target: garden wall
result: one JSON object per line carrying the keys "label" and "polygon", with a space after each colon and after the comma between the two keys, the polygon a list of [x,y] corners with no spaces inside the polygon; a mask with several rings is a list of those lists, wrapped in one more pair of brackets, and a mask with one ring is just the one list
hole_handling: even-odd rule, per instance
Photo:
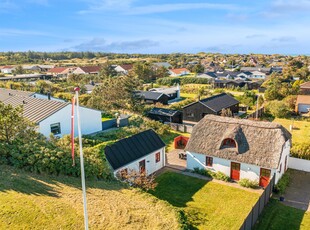
{"label": "garden wall", "polygon": [[292,157],[289,157],[288,166],[289,168],[302,171],[310,172],[310,160],[301,159]]}

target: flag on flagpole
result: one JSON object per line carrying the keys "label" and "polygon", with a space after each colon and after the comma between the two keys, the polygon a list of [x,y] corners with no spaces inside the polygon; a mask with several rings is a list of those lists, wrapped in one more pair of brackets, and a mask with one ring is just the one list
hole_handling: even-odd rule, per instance
{"label": "flag on flagpole", "polygon": [[71,119],[71,153],[73,162],[72,166],[75,166],[75,157],[74,153],[75,149],[73,148],[75,148],[74,143],[74,113],[75,99],[75,95],[72,99],[72,104]]}

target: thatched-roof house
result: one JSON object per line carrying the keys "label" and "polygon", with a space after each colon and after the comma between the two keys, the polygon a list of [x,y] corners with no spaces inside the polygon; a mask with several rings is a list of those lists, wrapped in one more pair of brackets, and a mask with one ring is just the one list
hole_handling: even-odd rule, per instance
{"label": "thatched-roof house", "polygon": [[287,168],[290,149],[291,134],[282,126],[278,124],[267,122],[262,122],[239,119],[210,115],[206,115],[194,128],[189,141],[186,147],[187,155],[187,168],[192,169],[196,167],[203,168],[208,168],[215,171],[220,171],[231,177],[234,181],[244,178],[248,178],[252,180],[259,180],[261,186],[266,186],[270,178],[275,174],[277,182]]}

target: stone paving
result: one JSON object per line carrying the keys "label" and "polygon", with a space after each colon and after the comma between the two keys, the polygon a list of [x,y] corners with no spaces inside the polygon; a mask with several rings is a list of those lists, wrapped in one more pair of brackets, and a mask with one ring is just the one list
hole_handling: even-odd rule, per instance
{"label": "stone paving", "polygon": [[310,212],[310,173],[308,172],[299,171],[295,170],[291,170],[291,180],[290,184],[287,188],[285,194],[283,195],[284,199],[284,200],[283,204],[296,208]]}

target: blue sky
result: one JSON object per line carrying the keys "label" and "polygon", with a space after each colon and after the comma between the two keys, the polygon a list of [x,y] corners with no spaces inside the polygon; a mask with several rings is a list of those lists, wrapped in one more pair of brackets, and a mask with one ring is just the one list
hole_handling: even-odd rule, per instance
{"label": "blue sky", "polygon": [[39,51],[88,51],[130,53],[163,53],[182,52],[195,53],[199,52],[250,53],[310,54],[310,0],[268,0],[252,1],[238,0],[230,1],[224,0],[198,1],[183,0],[179,1],[165,0],[25,0],[0,0],[0,51],[26,51],[30,50]]}

